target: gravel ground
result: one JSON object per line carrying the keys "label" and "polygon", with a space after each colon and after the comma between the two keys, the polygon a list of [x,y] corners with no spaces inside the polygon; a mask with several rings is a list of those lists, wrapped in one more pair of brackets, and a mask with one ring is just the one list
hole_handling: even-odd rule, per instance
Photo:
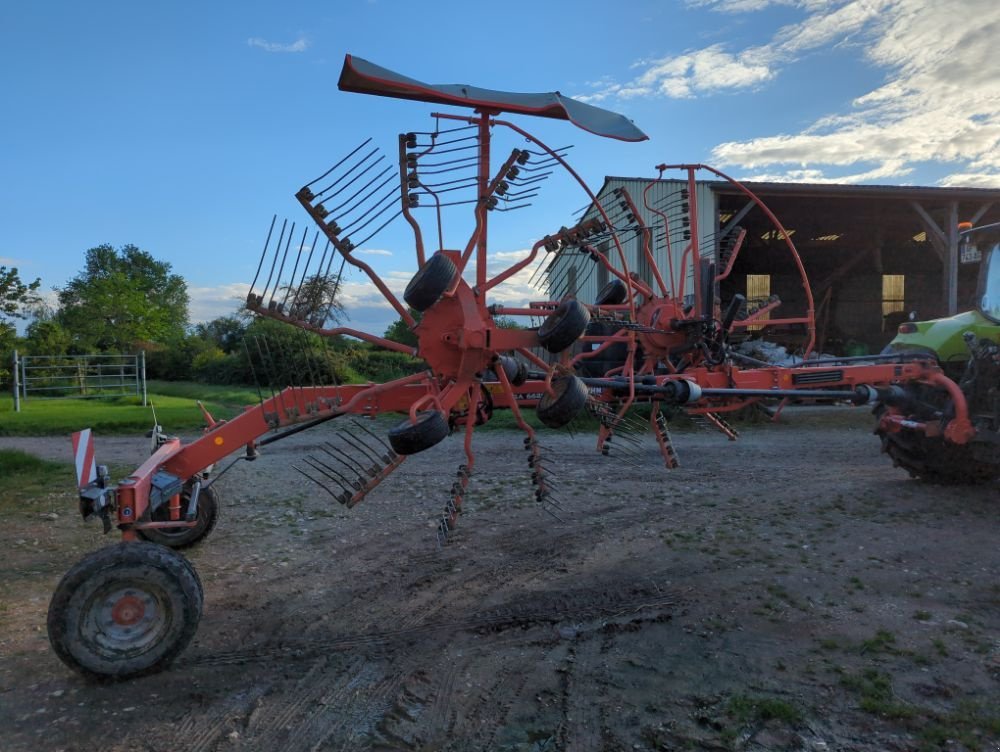
{"label": "gravel ground", "polygon": [[[435,526],[462,455],[457,437],[407,461],[360,506],[348,511],[289,467],[337,436],[332,423],[275,444],[253,464],[239,463],[219,481],[224,515],[211,537],[188,554],[204,581],[205,609],[195,641],[166,672],[122,684],[92,685],[70,671],[51,653],[45,633],[46,604],[63,572],[87,552],[114,541],[78,520],[71,491],[11,514],[0,535],[4,551],[0,614],[0,746],[5,750],[520,750],[825,750],[1000,749],[1000,557],[996,487],[940,488],[913,482],[880,455],[867,413],[847,410],[792,414],[783,425],[748,425],[737,443],[715,433],[691,431],[674,435],[683,467],[667,472],[650,437],[628,454],[597,455],[592,435],[545,434],[545,462],[559,472],[559,520],[534,503],[519,434],[500,431],[476,433],[477,464],[460,526],[445,547],[436,546]],[[127,466],[143,460],[144,439],[98,439],[99,460]],[[54,459],[68,458],[68,439],[0,439],[0,447],[17,447]]]}

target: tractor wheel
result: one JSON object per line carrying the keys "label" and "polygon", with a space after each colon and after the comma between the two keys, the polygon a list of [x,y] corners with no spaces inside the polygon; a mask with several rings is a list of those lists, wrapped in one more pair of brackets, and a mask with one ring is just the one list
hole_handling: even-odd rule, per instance
{"label": "tractor wheel", "polygon": [[446,419],[441,413],[435,410],[417,412],[416,423],[412,423],[407,419],[388,431],[389,444],[398,455],[411,455],[425,450],[439,443],[449,434],[449,427]]}
{"label": "tractor wheel", "polygon": [[[889,455],[895,466],[903,468],[912,477],[929,484],[948,485],[981,485],[1000,478],[1000,458],[990,460],[973,454],[979,448],[972,445],[959,445],[948,442],[940,437],[929,437],[918,431],[904,430],[889,433],[878,427],[875,432],[881,440],[883,452]],[[879,404],[873,413],[880,418],[886,408]]]}
{"label": "tractor wheel", "polygon": [[569,299],[562,302],[546,319],[538,329],[538,336],[540,344],[551,353],[555,354],[561,352],[571,345],[584,333],[590,320],[590,314],[582,304],[575,300]]}
{"label": "tractor wheel", "polygon": [[536,408],[536,413],[540,421],[549,428],[561,428],[570,422],[585,405],[588,395],[587,387],[580,379],[572,375],[556,377],[552,382],[553,395],[546,391],[539,401]]}
{"label": "tractor wheel", "polygon": [[[182,527],[154,529],[138,529],[139,534],[146,540],[176,549],[188,548],[207,537],[217,524],[220,511],[220,504],[218,494],[213,485],[199,492],[197,514],[194,526],[189,528]],[[160,506],[152,516],[155,521],[169,520],[167,504]],[[190,498],[190,487],[184,489],[181,496],[181,508],[183,513]]]}
{"label": "tractor wheel", "polygon": [[200,619],[203,602],[202,586],[194,569],[183,556],[163,546],[146,542],[126,542],[98,550],[85,557],[67,573],[57,587],[49,606],[47,625],[50,642],[57,656],[70,667],[91,678],[109,680],[120,680],[158,672],[167,667],[192,639]]}
{"label": "tractor wheel", "polygon": [[438,253],[428,259],[411,280],[405,289],[403,297],[408,305],[419,312],[423,312],[432,306],[448,288],[455,276],[456,268],[453,262],[445,255]]}
{"label": "tractor wheel", "polygon": [[618,278],[614,278],[601,288],[597,294],[595,300],[595,304],[599,306],[604,305],[617,305],[625,302],[628,295],[628,290],[624,282]]}

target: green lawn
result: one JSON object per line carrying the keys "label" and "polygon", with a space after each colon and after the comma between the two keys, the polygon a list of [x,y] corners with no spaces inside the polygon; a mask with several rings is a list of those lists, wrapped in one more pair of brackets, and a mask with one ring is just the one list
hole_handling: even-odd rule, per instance
{"label": "green lawn", "polygon": [[[102,434],[131,434],[147,431],[154,423],[151,408],[142,406],[139,397],[125,397],[106,399],[30,399],[22,404],[21,413],[14,412],[12,396],[2,396],[0,400],[0,436],[59,435],[89,427]],[[244,405],[257,403],[257,392],[247,388],[211,386],[182,382],[149,382],[149,400],[155,408],[157,421],[168,432],[200,429],[205,423],[195,400],[201,399],[214,418],[230,418],[239,413]]]}

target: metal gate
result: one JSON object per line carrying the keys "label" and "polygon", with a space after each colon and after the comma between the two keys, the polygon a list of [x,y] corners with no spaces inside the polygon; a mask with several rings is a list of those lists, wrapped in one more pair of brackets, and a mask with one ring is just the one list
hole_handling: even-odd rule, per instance
{"label": "metal gate", "polygon": [[145,353],[120,355],[114,354],[70,355],[19,355],[15,350],[13,365],[15,411],[20,411],[21,403],[33,399],[74,398],[108,398],[126,396],[141,397],[143,406],[147,404],[145,358]]}

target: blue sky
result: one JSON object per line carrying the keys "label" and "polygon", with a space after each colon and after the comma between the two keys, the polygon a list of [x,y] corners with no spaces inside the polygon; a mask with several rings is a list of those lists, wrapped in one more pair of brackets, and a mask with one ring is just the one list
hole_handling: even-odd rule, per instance
{"label": "blue sky", "polygon": [[[1000,186],[1000,87],[994,41],[1000,37],[1000,8],[983,0],[658,0],[414,4],[383,0],[194,3],[181,0],[168,3],[104,2],[3,3],[0,14],[3,116],[0,120],[0,213],[3,230],[0,261],[52,289],[81,270],[85,250],[101,243],[137,245],[170,264],[189,281],[194,321],[232,312],[251,279],[272,214],[307,221],[292,194],[369,135],[392,155],[397,132],[431,128],[430,105],[338,92],[336,84],[345,52],[430,83],[462,83],[514,91],[558,91],[628,115],[651,137],[640,145],[598,138],[559,121],[515,120],[553,145],[574,144],[568,160],[596,190],[605,175],[651,176],[660,162],[706,162],[745,179]],[[556,183],[531,208],[491,227],[492,260],[500,266],[561,225],[586,201],[582,193]],[[411,237],[397,224],[372,241],[365,259],[400,289],[415,270]],[[393,316],[357,275],[345,292],[353,326],[380,334]],[[520,279],[505,293],[511,301],[528,294]]]}

